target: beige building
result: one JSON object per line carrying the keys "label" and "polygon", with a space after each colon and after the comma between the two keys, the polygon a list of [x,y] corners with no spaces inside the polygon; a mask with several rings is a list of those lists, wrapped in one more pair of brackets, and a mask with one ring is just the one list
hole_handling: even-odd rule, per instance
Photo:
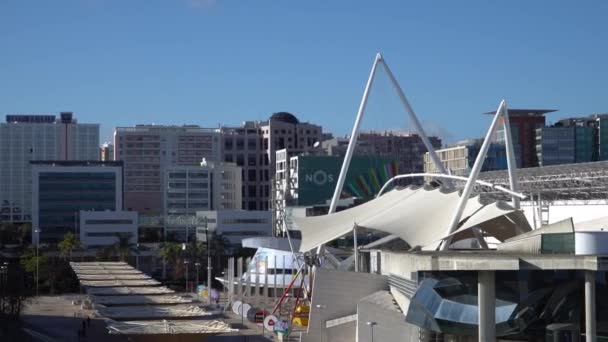
{"label": "beige building", "polygon": [[270,210],[271,186],[272,179],[275,173],[276,161],[275,154],[277,150],[285,149],[291,154],[297,154],[313,150],[316,142],[320,142],[323,136],[321,126],[308,123],[301,122],[292,114],[285,112],[274,113],[266,122],[246,122],[240,127],[225,127],[221,129],[222,136],[223,158],[224,162],[235,162],[239,166],[243,166],[243,209],[250,210]]}
{"label": "beige building", "polygon": [[114,130],[114,160],[123,160],[125,185],[124,192],[125,210],[133,210],[145,215],[159,215],[163,210],[163,170],[170,166],[181,165],[198,165],[203,158],[210,161],[220,161],[221,151],[219,132],[215,129],[202,128],[196,125],[174,126],[138,125],[134,127],[119,127]]}
{"label": "beige building", "polygon": [[[470,170],[469,163],[469,147],[462,145],[439,150],[435,151],[442,162],[446,170],[450,170],[452,175],[461,176],[467,176]],[[424,156],[424,173],[437,173],[438,171],[436,166],[430,157],[428,151]]]}

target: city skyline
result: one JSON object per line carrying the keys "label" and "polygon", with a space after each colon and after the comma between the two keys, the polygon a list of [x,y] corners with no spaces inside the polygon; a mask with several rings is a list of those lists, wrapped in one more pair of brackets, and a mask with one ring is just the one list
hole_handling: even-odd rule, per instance
{"label": "city skyline", "polygon": [[[7,2],[0,5],[0,29],[5,53],[0,56],[0,114],[22,113],[41,114],[73,111],[84,122],[101,122],[100,142],[109,141],[114,127],[142,124],[197,124],[203,127],[234,126],[246,120],[266,120],[272,112],[291,111],[301,120],[318,124],[338,136],[349,134],[374,54],[382,51],[402,85],[430,135],[438,135],[447,142],[482,136],[490,119],[479,114],[494,108],[503,97],[511,108],[554,108],[560,111],[548,118],[552,122],[564,117],[607,112],[602,82],[608,74],[602,58],[606,53],[607,32],[600,26],[608,5],[600,1],[581,4],[558,3],[506,4],[497,9],[484,2],[427,4],[405,4],[389,1],[382,7],[369,3],[307,3],[297,4],[263,3],[252,4],[227,1],[148,1],[76,0],[57,3]],[[362,129],[410,129],[405,116],[383,74],[374,87]],[[24,17],[38,25],[23,25]]]}

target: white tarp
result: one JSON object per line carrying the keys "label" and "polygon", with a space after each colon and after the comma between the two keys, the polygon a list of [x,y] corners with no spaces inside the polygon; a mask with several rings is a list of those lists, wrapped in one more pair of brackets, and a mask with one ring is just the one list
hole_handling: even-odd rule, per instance
{"label": "white tarp", "polygon": [[[314,217],[294,218],[302,235],[300,251],[308,251],[352,231],[355,225],[394,234],[408,243],[411,247],[418,246],[424,247],[435,243],[443,237],[460,198],[458,191],[445,192],[445,189],[407,188],[393,190],[373,200],[358,206],[332,214]],[[505,204],[491,209],[480,211],[485,206],[480,203],[478,197],[469,198],[462,216],[461,222],[467,219],[479,225],[500,215],[508,214],[514,210]]]}
{"label": "white tarp", "polygon": [[470,229],[476,227],[502,242],[508,239],[524,233],[529,232],[531,228],[522,210],[518,210],[503,202],[494,202],[483,207],[472,215],[453,233],[448,236],[455,236],[456,240],[472,236]]}

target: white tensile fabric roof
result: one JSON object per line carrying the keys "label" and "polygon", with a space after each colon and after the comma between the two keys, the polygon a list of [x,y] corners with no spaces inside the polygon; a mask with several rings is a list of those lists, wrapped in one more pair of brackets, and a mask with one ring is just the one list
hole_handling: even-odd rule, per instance
{"label": "white tensile fabric roof", "polygon": [[115,320],[128,319],[160,319],[167,318],[190,317],[199,317],[211,315],[212,314],[197,306],[191,305],[171,305],[167,306],[157,305],[131,306],[109,307],[102,305],[96,304],[95,308],[99,313],[101,315]]}
{"label": "white tensile fabric roof", "polygon": [[[296,224],[302,235],[302,241],[300,251],[305,252],[335,239],[352,231],[354,225],[381,231],[395,235],[407,242],[412,247],[419,246],[423,247],[434,246],[444,237],[447,228],[460,198],[459,191],[448,191],[440,188],[434,189],[409,187],[402,189],[395,189],[375,199],[355,207],[335,213],[316,217],[294,218]],[[461,224],[465,221],[470,222],[467,229],[477,225],[491,234],[496,230],[508,235],[507,228],[497,229],[488,223],[501,216],[520,212],[505,203],[498,205],[484,205],[479,202],[479,197],[473,197],[468,200],[461,219]],[[513,230],[529,231],[529,226],[524,218],[524,226]],[[507,219],[507,223],[500,221],[501,226],[516,225]],[[456,238],[466,237],[466,232],[462,231]]]}
{"label": "white tensile fabric roof", "polygon": [[101,304],[106,306],[121,305],[141,305],[162,304],[166,305],[177,304],[185,304],[192,303],[191,299],[184,298],[174,295],[132,295],[128,296],[120,295],[115,296],[91,296],[91,301],[97,304]]}
{"label": "white tensile fabric roof", "polygon": [[214,334],[212,335],[239,331],[237,329],[233,329],[226,323],[216,320],[202,320],[190,321],[186,320],[172,321],[163,320],[149,321],[129,321],[119,322],[110,320],[107,325],[110,334]]}

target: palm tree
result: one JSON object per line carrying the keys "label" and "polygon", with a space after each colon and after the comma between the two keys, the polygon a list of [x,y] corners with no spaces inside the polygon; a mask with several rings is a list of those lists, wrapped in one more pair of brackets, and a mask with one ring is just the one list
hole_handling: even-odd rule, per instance
{"label": "palm tree", "polygon": [[174,265],[178,262],[181,251],[181,246],[179,243],[171,242],[164,242],[161,247],[160,254],[163,258],[164,262],[163,263],[163,279],[166,279],[166,264],[168,263]]}
{"label": "palm tree", "polygon": [[137,246],[131,242],[132,233],[127,234],[116,234],[117,241],[114,245],[115,250],[120,257],[121,261],[125,261],[129,257],[131,253],[137,253]]}
{"label": "palm tree", "polygon": [[104,246],[106,247],[102,247],[97,250],[96,255],[97,261],[111,261],[111,259],[114,253],[114,247],[112,246]]}
{"label": "palm tree", "polygon": [[64,239],[60,242],[59,241],[58,247],[60,251],[60,256],[64,258],[69,257],[70,262],[72,259],[72,252],[80,247],[80,243],[76,237],[72,232],[69,232],[64,235]]}

